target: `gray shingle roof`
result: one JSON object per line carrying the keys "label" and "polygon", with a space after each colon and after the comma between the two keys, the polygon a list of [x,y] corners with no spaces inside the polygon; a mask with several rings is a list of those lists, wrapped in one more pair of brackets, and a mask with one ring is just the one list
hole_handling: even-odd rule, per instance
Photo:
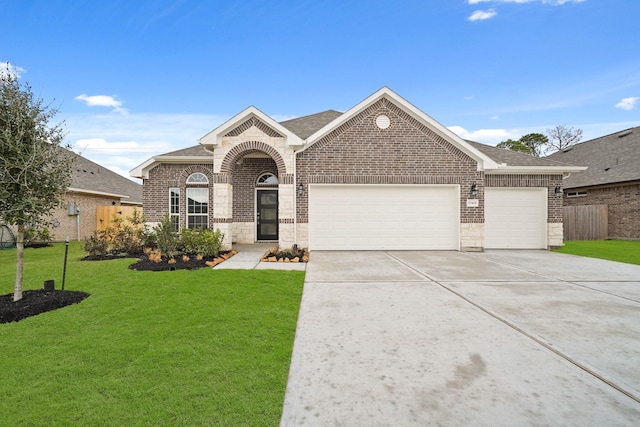
{"label": "gray shingle roof", "polygon": [[142,185],[139,184],[116,173],[75,153],[69,151],[70,155],[76,157],[72,166],[72,181],[71,188],[75,188],[92,192],[98,192],[128,196],[130,197],[121,201],[128,203],[142,203]]}
{"label": "gray shingle roof", "polygon": [[333,110],[328,110],[326,111],[306,116],[281,122],[279,123],[302,139],[306,139],[320,129],[344,113]]}
{"label": "gray shingle roof", "polygon": [[205,150],[203,145],[198,144],[193,146],[167,153],[162,154],[162,156],[196,156],[211,157],[212,153]]}
{"label": "gray shingle roof", "polygon": [[543,167],[548,166],[566,166],[570,164],[546,158],[540,158],[527,154],[496,147],[472,141],[466,140],[471,145],[498,163],[505,163],[509,166]]}
{"label": "gray shingle roof", "polygon": [[588,167],[588,169],[578,174],[572,175],[564,181],[563,188],[575,188],[624,182],[640,180],[640,126],[577,144],[566,150],[557,152],[549,156],[549,159]]}

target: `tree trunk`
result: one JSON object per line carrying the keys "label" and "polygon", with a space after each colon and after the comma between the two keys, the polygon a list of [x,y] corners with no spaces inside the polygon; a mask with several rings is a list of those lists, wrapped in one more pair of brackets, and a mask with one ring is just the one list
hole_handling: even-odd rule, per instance
{"label": "tree trunk", "polygon": [[23,284],[24,253],[24,225],[18,225],[17,230],[17,236],[16,243],[17,251],[16,274],[16,279],[15,283],[13,301],[15,302],[21,300],[23,296],[22,286]]}

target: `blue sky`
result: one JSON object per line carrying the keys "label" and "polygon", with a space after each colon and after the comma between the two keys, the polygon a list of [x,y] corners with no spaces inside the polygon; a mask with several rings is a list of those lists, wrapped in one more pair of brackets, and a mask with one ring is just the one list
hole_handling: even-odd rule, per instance
{"label": "blue sky", "polygon": [[640,0],[518,0],[274,1],[22,0],[0,0],[0,62],[8,62],[39,96],[61,110],[57,118],[67,122],[69,143],[86,157],[123,174],[152,156],[193,145],[198,138],[252,104],[278,121],[331,109],[345,111],[386,85],[426,113],[465,138],[491,144],[562,124],[584,129],[583,141],[640,124]]}

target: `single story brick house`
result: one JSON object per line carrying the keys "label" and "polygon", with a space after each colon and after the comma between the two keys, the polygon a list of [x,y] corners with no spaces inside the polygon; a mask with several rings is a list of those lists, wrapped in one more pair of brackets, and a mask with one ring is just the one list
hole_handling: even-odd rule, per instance
{"label": "single story brick house", "polygon": [[635,127],[577,144],[550,155],[548,159],[587,166],[587,170],[579,174],[569,176],[564,182],[564,205],[569,206],[592,205],[607,205],[608,216],[608,238],[617,239],[640,239],[640,127]]}
{"label": "single story brick house", "polygon": [[585,169],[463,140],[385,86],[343,114],[332,110],[279,123],[256,108],[249,107],[201,138],[198,145],[151,158],[131,171],[132,176],[143,179],[143,200],[147,221],[158,223],[167,212],[178,227],[202,227],[217,228],[224,232],[226,248],[234,243],[277,242],[282,249],[296,245],[314,250],[479,250],[485,248],[545,248],[562,245],[562,204],[561,189],[563,176]]}
{"label": "single story brick house", "polygon": [[102,206],[137,206],[142,212],[142,189],[141,185],[73,152],[68,153],[75,158],[72,167],[72,182],[64,197],[65,202],[63,207],[57,208],[53,213],[49,222],[54,226],[49,228],[53,235],[54,240],[64,240],[68,237],[72,240],[82,240],[91,236],[97,227],[97,207]]}

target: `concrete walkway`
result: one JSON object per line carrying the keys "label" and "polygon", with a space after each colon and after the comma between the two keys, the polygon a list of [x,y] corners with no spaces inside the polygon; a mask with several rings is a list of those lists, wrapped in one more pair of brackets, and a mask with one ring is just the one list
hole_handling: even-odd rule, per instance
{"label": "concrete walkway", "polygon": [[279,263],[261,262],[260,260],[267,251],[276,244],[258,243],[256,244],[243,244],[233,245],[233,249],[238,250],[237,254],[213,268],[218,270],[223,269],[268,269],[305,271],[307,263]]}
{"label": "concrete walkway", "polygon": [[491,251],[483,253],[438,252],[393,252],[347,253],[313,252],[308,265],[281,424],[285,426],[501,426],[529,425],[622,426],[639,425],[640,413],[640,267],[543,251]]}

